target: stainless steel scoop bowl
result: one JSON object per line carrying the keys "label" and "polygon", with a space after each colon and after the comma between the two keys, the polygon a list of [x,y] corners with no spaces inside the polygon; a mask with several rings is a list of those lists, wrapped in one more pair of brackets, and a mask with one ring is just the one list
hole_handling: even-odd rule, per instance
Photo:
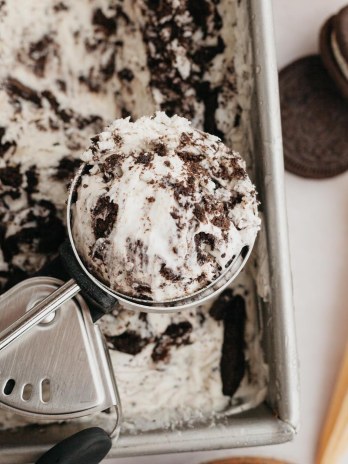
{"label": "stainless steel scoop bowl", "polygon": [[83,295],[88,294],[93,297],[95,293],[105,295],[105,302],[101,297],[100,304],[104,313],[109,312],[115,305],[120,304],[127,309],[142,312],[175,312],[196,307],[214,298],[227,286],[234,280],[246,263],[252,250],[252,246],[244,247],[224,272],[213,282],[199,291],[176,299],[164,301],[156,301],[134,298],[115,291],[105,285],[87,270],[77,251],[72,231],[72,212],[78,186],[86,165],[82,165],[73,180],[70,188],[67,206],[67,219],[68,243],[65,243],[63,255],[65,264],[73,278],[36,305],[6,329],[0,333],[0,350],[19,337],[28,330],[50,315],[54,311],[58,309],[63,303],[72,298],[81,291]]}

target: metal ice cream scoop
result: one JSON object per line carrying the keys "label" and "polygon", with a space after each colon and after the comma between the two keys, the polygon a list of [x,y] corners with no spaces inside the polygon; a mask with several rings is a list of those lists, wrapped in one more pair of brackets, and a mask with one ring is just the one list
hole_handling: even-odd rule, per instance
{"label": "metal ice cream scoop", "polygon": [[190,295],[163,302],[134,298],[117,292],[108,287],[100,281],[87,270],[76,249],[72,229],[72,206],[76,197],[75,193],[86,165],[82,165],[76,175],[71,185],[67,205],[67,221],[68,239],[60,248],[61,259],[72,278],[55,291],[46,297],[0,333],[0,351],[31,328],[47,317],[64,303],[72,298],[80,292],[88,300],[95,301],[100,310],[98,318],[109,312],[119,303],[127,309],[142,312],[176,312],[195,307],[215,297],[234,280],[244,266],[252,250],[252,246],[245,246],[228,267],[217,279],[202,289]]}
{"label": "metal ice cream scoop", "polygon": [[[31,417],[35,422],[39,420],[64,421],[114,408],[114,413],[107,416],[113,423],[112,430],[106,431],[98,427],[91,427],[79,432],[55,446],[37,462],[41,464],[56,462],[91,462],[91,458],[104,458],[111,446],[111,438],[118,436],[121,419],[121,408],[114,373],[106,344],[98,326],[93,323],[89,308],[82,297],[78,296],[63,303],[61,308],[32,329],[20,342],[15,342],[0,353],[0,406],[10,412]],[[1,296],[0,315],[0,331],[28,312],[36,302],[48,296],[61,285],[62,281],[49,277],[32,277],[18,284]],[[70,460],[75,455],[75,461]]]}

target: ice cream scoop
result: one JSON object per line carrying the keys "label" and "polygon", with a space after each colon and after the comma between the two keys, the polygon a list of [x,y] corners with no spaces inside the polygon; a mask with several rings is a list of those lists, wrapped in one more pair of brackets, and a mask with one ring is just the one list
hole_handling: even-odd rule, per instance
{"label": "ice cream scoop", "polygon": [[176,116],[169,118],[162,112],[153,117],[145,117],[134,123],[128,119],[117,120],[108,129],[92,140],[92,145],[83,155],[84,162],[71,184],[67,208],[68,241],[61,249],[62,260],[73,278],[29,311],[0,335],[0,350],[81,290],[84,296],[97,302],[101,309],[100,315],[111,310],[118,302],[128,309],[159,312],[178,311],[196,306],[217,295],[236,277],[249,256],[259,228],[260,221],[257,215],[257,203],[255,189],[246,173],[244,163],[240,155],[229,149],[216,137],[191,128],[188,120]]}

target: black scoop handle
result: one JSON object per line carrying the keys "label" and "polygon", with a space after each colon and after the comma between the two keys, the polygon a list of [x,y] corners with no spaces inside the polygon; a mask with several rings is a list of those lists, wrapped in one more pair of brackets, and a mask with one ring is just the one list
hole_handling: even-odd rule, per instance
{"label": "black scoop handle", "polygon": [[111,439],[105,431],[98,427],[93,427],[81,431],[67,438],[56,445],[43,455],[35,464],[98,464],[103,460],[110,450],[112,445]]}
{"label": "black scoop handle", "polygon": [[89,306],[93,322],[96,321],[116,307],[118,303],[117,299],[105,292],[90,279],[81,267],[75,256],[74,252],[68,239],[60,246],[59,251],[60,255],[55,259],[43,267],[36,275],[39,276],[47,276],[54,277],[66,281],[72,278],[74,279],[81,289],[82,294]]}

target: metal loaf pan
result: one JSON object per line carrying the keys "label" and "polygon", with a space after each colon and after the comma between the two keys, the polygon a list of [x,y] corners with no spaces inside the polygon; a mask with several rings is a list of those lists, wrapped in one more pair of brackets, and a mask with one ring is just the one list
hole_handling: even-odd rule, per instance
{"label": "metal loaf pan", "polygon": [[[257,408],[242,414],[218,419],[215,427],[202,423],[193,428],[170,431],[157,431],[134,435],[122,435],[109,454],[110,457],[144,455],[149,454],[255,446],[280,443],[290,441],[297,432],[299,421],[298,365],[296,353],[292,288],[288,248],[287,225],[285,209],[283,163],[277,73],[274,44],[271,0],[248,0],[254,57],[255,89],[253,97],[252,121],[255,152],[257,156],[255,160],[257,176],[256,181],[264,213],[269,255],[271,297],[269,303],[263,305],[261,312],[263,318],[265,355],[270,368],[270,380],[267,401]],[[17,464],[32,462],[50,446],[76,430],[73,424],[23,429],[16,432],[0,432],[0,463]]]}

